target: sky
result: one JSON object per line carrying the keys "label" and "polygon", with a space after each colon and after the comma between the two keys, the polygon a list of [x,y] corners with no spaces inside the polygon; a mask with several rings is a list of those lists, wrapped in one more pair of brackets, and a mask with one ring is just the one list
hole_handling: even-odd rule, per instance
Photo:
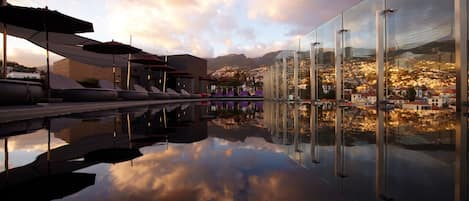
{"label": "sky", "polygon": [[[37,7],[43,7],[47,5],[49,9],[56,10],[68,15],[91,22],[94,26],[94,32],[81,35],[101,41],[115,40],[129,44],[132,35],[132,45],[154,54],[191,54],[205,58],[214,57],[229,54],[244,54],[250,57],[258,57],[268,52],[284,49],[301,35],[306,34],[322,23],[335,16],[343,10],[350,7],[361,0],[98,0],[7,0],[10,4],[22,6]],[[10,61],[15,61],[28,66],[43,66],[45,62],[45,51],[24,40],[11,37],[8,37],[8,57]],[[52,55],[52,61],[60,59],[59,55]]]}

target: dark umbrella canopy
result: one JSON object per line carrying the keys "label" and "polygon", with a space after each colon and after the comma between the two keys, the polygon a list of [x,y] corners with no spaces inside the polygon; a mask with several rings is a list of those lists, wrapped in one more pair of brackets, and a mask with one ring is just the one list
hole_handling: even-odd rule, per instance
{"label": "dark umbrella canopy", "polygon": [[93,27],[92,23],[88,22],[65,15],[57,11],[50,10],[46,8],[34,8],[8,5],[6,6],[0,6],[0,22],[9,25],[13,25],[39,31],[46,31],[51,32],[73,34],[78,33],[93,32]]}
{"label": "dark umbrella canopy", "polygon": [[111,42],[106,42],[102,43],[85,45],[83,47],[84,50],[103,54],[111,54],[115,55],[122,54],[132,54],[137,53],[142,51],[142,50],[119,42],[113,41],[109,41]]}
{"label": "dark umbrella canopy", "polygon": [[136,63],[147,65],[160,65],[165,64],[165,61],[161,60],[158,56],[149,54],[138,54],[136,55],[132,55],[132,57],[130,60],[131,62]]}
{"label": "dark umbrella canopy", "polygon": [[85,154],[84,159],[85,157],[85,161],[94,162],[115,163],[117,163],[127,161],[142,156],[142,154],[138,149],[120,148],[111,148],[109,149],[104,149],[95,151]]}

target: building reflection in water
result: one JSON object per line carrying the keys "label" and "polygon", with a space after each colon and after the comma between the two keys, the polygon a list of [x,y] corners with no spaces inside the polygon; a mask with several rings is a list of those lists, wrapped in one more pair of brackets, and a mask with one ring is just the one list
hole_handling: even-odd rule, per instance
{"label": "building reflection in water", "polygon": [[[273,142],[282,145],[285,152],[299,165],[313,172],[317,173],[346,197],[355,200],[466,200],[467,192],[467,117],[458,116],[449,110],[425,111],[399,110],[377,110],[373,107],[343,107],[331,108],[307,104],[266,102],[264,116],[268,129],[276,131],[273,135]],[[271,115],[282,118],[272,120]],[[292,144],[287,140],[293,138]]]}
{"label": "building reflection in water", "polygon": [[[200,113],[196,113],[193,106],[169,105],[171,106],[155,106],[85,113],[50,119],[30,120],[26,122],[15,122],[1,125],[3,129],[1,133],[4,142],[3,149],[3,172],[0,172],[0,192],[5,200],[26,200],[31,197],[40,200],[47,200],[63,198],[80,191],[87,187],[95,184],[95,174],[83,173],[74,173],[76,171],[102,163],[116,164],[127,161],[131,161],[143,155],[139,150],[144,147],[170,142],[181,143],[190,143],[202,140],[207,137],[206,121],[199,119]],[[194,131],[194,135],[187,135],[189,130]],[[13,159],[9,154],[14,153]],[[29,161],[21,162],[25,159]],[[9,165],[13,162],[14,166]]]}

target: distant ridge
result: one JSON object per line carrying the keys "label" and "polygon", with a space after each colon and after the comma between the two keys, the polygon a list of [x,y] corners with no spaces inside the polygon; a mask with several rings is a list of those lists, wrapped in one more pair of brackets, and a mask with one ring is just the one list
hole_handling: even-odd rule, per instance
{"label": "distant ridge", "polygon": [[272,65],[274,60],[274,57],[281,51],[277,51],[273,52],[270,52],[265,54],[261,57],[251,58],[246,57],[244,54],[230,54],[213,58],[207,58],[208,71],[211,72],[215,71],[223,67],[227,66],[234,67],[247,68],[252,69],[260,67],[262,65]]}

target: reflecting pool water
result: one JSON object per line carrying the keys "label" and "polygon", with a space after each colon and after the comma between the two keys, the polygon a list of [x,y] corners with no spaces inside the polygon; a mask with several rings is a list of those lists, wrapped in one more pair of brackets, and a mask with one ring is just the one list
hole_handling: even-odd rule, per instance
{"label": "reflecting pool water", "polygon": [[1,148],[0,181],[1,200],[50,200],[54,199],[73,200],[337,200],[457,200],[456,193],[467,192],[467,186],[461,184],[467,171],[466,160],[461,158],[456,145],[461,145],[459,136],[461,131],[467,132],[467,122],[462,122],[452,111],[415,111],[407,110],[377,111],[373,108],[341,108],[312,106],[308,104],[283,104],[264,102],[230,102],[226,101],[158,106],[152,106],[86,113],[47,119],[37,119],[0,125]]}

